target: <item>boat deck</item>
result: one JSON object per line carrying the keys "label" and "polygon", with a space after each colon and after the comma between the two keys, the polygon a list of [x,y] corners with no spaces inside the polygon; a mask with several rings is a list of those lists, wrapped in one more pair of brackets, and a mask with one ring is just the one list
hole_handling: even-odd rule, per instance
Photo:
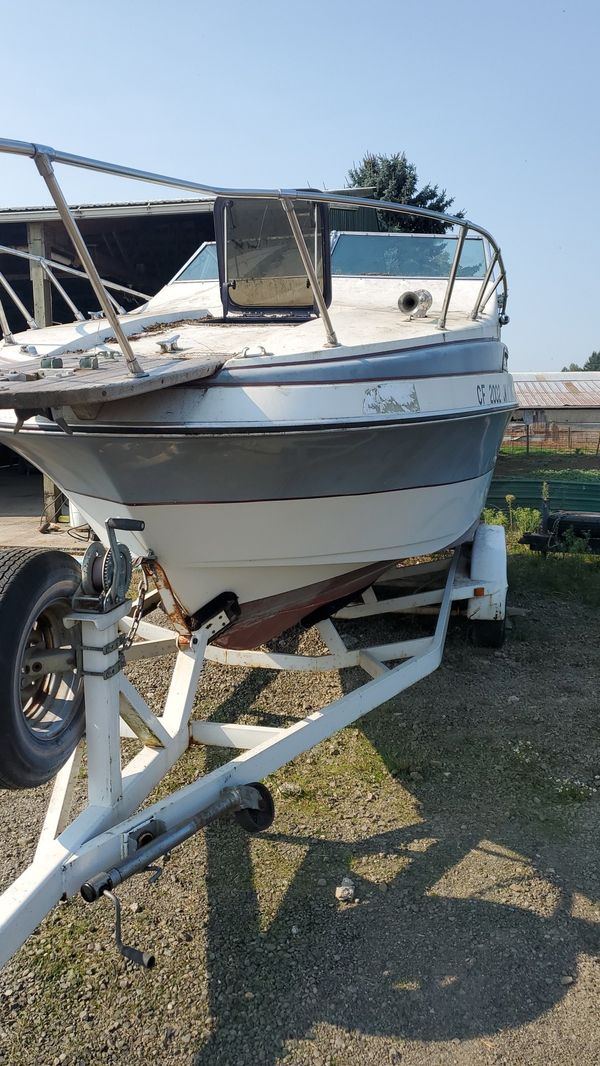
{"label": "boat deck", "polygon": [[[0,344],[0,408],[24,411],[61,405],[86,406],[137,396],[174,385],[210,377],[227,362],[259,358],[267,361],[285,357],[311,359],[327,348],[331,357],[419,347],[497,335],[497,313],[482,314],[474,321],[470,314],[478,282],[458,281],[444,330],[436,325],[446,282],[430,281],[434,305],[426,318],[409,317],[398,311],[398,296],[410,286],[400,279],[364,278],[335,278],[334,296],[330,310],[339,345],[328,349],[322,320],[314,317],[302,320],[223,317],[218,284],[169,284],[141,310],[121,317],[120,322],[145,376],[133,376],[115,342],[110,325],[105,319],[48,327],[15,335],[16,345]],[[61,361],[62,367],[41,367],[50,356]]]}

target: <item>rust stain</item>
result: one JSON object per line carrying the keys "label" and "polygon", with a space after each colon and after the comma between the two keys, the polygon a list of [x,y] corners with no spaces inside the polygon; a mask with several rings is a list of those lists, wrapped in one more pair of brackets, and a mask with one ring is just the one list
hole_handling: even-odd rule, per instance
{"label": "rust stain", "polygon": [[183,610],[175,596],[162,566],[155,559],[145,559],[142,564],[145,573],[152,579],[159,594],[166,613],[179,635],[177,642],[178,646],[186,646],[190,644],[191,630],[188,617]]}

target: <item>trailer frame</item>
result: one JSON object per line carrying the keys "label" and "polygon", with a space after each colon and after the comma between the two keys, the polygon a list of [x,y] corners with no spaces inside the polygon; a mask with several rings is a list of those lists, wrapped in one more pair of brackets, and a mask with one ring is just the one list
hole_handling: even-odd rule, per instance
{"label": "trailer frame", "polygon": [[[101,886],[93,899],[105,893],[119,913],[112,888],[128,875],[147,869],[150,862],[221,814],[255,808],[266,787],[255,784],[303,753],[432,673],[441,663],[452,605],[460,607],[474,624],[504,619],[506,595],[506,549],[502,527],[479,526],[470,550],[458,548],[446,559],[393,569],[363,595],[362,602],[344,608],[334,617],[359,619],[393,613],[437,612],[433,636],[349,650],[331,617],[316,625],[328,652],[318,657],[262,651],[231,651],[210,643],[229,621],[221,610],[183,641],[177,633],[144,620],[136,622],[136,642],[123,650],[123,639],[133,625],[129,600],[105,612],[73,611],[69,623],[82,625],[87,753],[87,805],[69,822],[75,783],[80,770],[84,742],[80,743],[56,779],[33,861],[0,897],[0,967],[6,963],[59,900],[78,894],[88,882]],[[367,678],[361,686],[284,728],[191,719],[201,669],[206,661],[231,666],[314,672],[361,667]],[[140,811],[142,804],[192,743],[238,750],[233,759]],[[156,715],[123,671],[125,664],[170,653],[177,653],[170,685],[161,715]],[[135,736],[143,745],[140,752],[123,766],[121,740]],[[424,576],[436,587],[410,594],[402,590],[407,581]]]}

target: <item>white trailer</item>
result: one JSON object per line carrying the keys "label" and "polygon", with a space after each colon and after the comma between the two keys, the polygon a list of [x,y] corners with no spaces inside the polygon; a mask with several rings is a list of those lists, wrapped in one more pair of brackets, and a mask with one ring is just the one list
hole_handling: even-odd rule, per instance
{"label": "white trailer", "polygon": [[[72,610],[63,624],[81,628],[81,668],[84,675],[87,806],[70,822],[73,783],[79,771],[83,741],[78,744],[57,776],[34,859],[0,898],[0,966],[7,962],[59,900],[81,893],[89,903],[104,896],[116,907],[116,945],[130,960],[150,966],[153,956],[121,944],[120,909],[114,890],[124,879],[151,867],[159,857],[219,816],[232,811],[245,829],[255,832],[270,826],[274,812],[272,799],[262,779],[434,671],[441,662],[451,609],[460,608],[484,643],[502,642],[507,588],[504,532],[501,527],[480,525],[471,544],[438,561],[394,568],[357,602],[340,610],[335,618],[367,618],[385,614],[420,611],[438,614],[433,636],[349,650],[331,617],[316,625],[328,653],[316,656],[225,650],[210,642],[228,623],[226,610],[218,611],[185,640],[172,631],[145,621],[125,597],[106,601],[103,609]],[[199,677],[206,660],[226,665],[312,672],[360,666],[366,675],[363,685],[286,728],[192,720],[191,715]],[[238,752],[230,761],[141,811],[140,806],[192,743],[230,748]],[[176,654],[171,682],[162,713],[156,716],[123,671],[128,663],[169,653]],[[71,660],[35,646],[26,653],[29,675],[57,675],[72,668]],[[143,745],[139,753],[123,766],[121,737],[137,737]],[[421,585],[426,577],[428,590],[406,593],[406,584]]]}

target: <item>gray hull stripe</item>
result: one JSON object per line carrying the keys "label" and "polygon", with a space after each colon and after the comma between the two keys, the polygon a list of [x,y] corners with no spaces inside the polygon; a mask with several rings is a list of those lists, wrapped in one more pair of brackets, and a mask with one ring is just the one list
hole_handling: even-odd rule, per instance
{"label": "gray hull stripe", "polygon": [[277,364],[254,365],[224,368],[209,379],[198,383],[197,388],[232,386],[304,385],[381,380],[390,380],[453,376],[479,373],[502,372],[504,344],[498,339],[443,343],[416,348],[354,356],[306,361],[278,360]]}
{"label": "gray hull stripe", "polygon": [[241,433],[218,436],[94,436],[77,433],[69,438],[54,433],[26,432],[11,436],[10,445],[56,480],[66,491],[117,501],[129,506],[198,503],[222,503],[330,497],[388,492],[431,485],[446,485],[476,478],[491,471],[510,411],[492,410],[476,416],[428,422],[319,430],[252,435]]}

